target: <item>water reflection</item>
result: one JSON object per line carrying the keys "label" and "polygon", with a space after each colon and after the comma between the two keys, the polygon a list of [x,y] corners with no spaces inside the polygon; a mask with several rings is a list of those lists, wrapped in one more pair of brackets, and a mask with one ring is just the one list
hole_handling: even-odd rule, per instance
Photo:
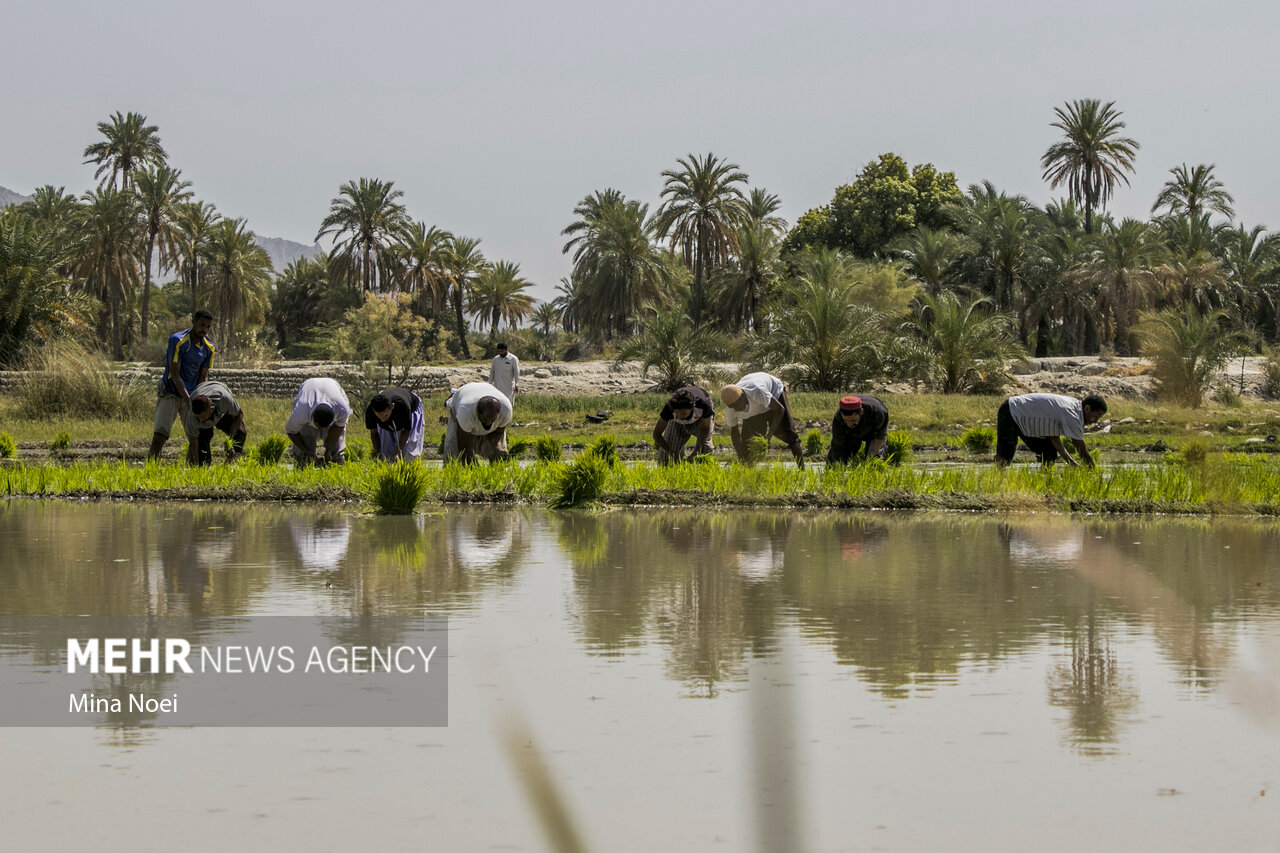
{"label": "water reflection", "polygon": [[665,648],[669,676],[684,683],[692,695],[715,697],[726,683],[743,681],[748,658],[773,654],[780,626],[794,620],[811,642],[827,644],[835,658],[887,699],[926,695],[967,667],[991,666],[1046,647],[1057,651],[1046,678],[1048,703],[1066,709],[1064,741],[1085,751],[1103,751],[1120,738],[1140,699],[1120,645],[1131,635],[1149,635],[1173,666],[1174,676],[1195,691],[1212,688],[1234,656],[1232,622],[1259,612],[1276,612],[1277,533],[1274,527],[1243,522],[1084,521],[1058,516],[995,519],[978,516],[911,516],[656,510],[648,512],[555,515],[557,540],[573,569],[576,622],[589,651],[616,656],[657,639]]}

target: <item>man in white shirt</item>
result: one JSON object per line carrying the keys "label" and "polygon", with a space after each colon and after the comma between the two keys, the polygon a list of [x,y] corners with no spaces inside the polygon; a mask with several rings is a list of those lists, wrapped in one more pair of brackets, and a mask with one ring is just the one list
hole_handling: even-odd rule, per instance
{"label": "man in white shirt", "polygon": [[1101,396],[1091,395],[1080,400],[1057,394],[1036,393],[1010,397],[1000,407],[997,414],[996,464],[1002,468],[1013,461],[1019,439],[1034,453],[1041,464],[1051,464],[1060,457],[1071,467],[1077,464],[1063,444],[1060,436],[1069,437],[1087,466],[1094,467],[1095,463],[1084,442],[1083,427],[1098,421],[1107,410],[1107,404]]}
{"label": "man in white shirt", "polygon": [[777,437],[790,448],[798,467],[804,468],[803,450],[795,425],[784,382],[764,371],[745,375],[735,383],[721,389],[721,398],[726,406],[726,422],[729,428],[733,445],[739,459],[746,462],[749,440],[754,436]]}
{"label": "man in white shirt", "polygon": [[519,359],[508,351],[507,343],[498,343],[497,354],[491,364],[489,382],[506,396],[509,402],[513,404],[515,395],[518,391],[519,375]]}
{"label": "man in white shirt", "polygon": [[464,385],[454,391],[446,404],[448,415],[443,454],[446,461],[455,459],[471,464],[478,458],[491,460],[507,458],[505,428],[512,422],[512,408],[509,399],[491,383],[473,382]]}
{"label": "man in white shirt", "polygon": [[294,399],[292,412],[285,426],[286,432],[292,443],[291,453],[301,467],[315,462],[319,441],[324,443],[324,462],[345,463],[345,430],[351,411],[347,396],[337,381],[330,378],[315,378],[304,381]]}

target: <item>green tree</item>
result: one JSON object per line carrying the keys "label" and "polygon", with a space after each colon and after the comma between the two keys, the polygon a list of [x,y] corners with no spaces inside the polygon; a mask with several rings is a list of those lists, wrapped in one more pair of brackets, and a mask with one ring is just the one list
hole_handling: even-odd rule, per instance
{"label": "green tree", "polygon": [[536,305],[531,316],[533,328],[544,336],[550,336],[560,324],[560,311],[554,301],[544,301]]}
{"label": "green tree", "polygon": [[424,314],[429,306],[431,316],[438,321],[443,317],[450,289],[450,280],[447,270],[452,234],[434,226],[427,227],[424,222],[415,222],[406,228],[401,237],[400,249],[401,255],[397,270],[397,286],[413,296],[419,312]]}
{"label": "green tree", "polygon": [[765,365],[784,371],[798,385],[815,390],[836,391],[848,389],[868,380],[881,372],[890,341],[884,326],[884,317],[858,295],[862,266],[844,254],[830,249],[819,249],[798,258],[799,276],[784,288],[769,329],[758,337],[757,355]]}
{"label": "green tree", "polygon": [[943,289],[954,264],[969,247],[966,239],[948,229],[936,229],[925,226],[918,226],[895,242],[892,247],[893,253],[904,262],[909,273],[926,287],[930,293],[936,293]]}
{"label": "green tree", "polygon": [[786,232],[786,220],[776,214],[781,207],[781,202],[777,195],[770,193],[763,188],[752,188],[746,200],[744,211],[747,225],[761,225],[776,237]]}
{"label": "green tree", "polygon": [[1163,397],[1195,408],[1202,404],[1205,392],[1218,371],[1236,352],[1242,336],[1231,328],[1223,311],[1202,312],[1195,310],[1166,309],[1158,312],[1147,312],[1142,315],[1138,327],[1144,355],[1154,363],[1158,393]]}
{"label": "green tree", "polygon": [[81,236],[75,271],[89,292],[100,300],[109,313],[112,351],[114,360],[124,359],[121,308],[127,304],[135,292],[138,279],[137,251],[143,225],[134,194],[108,185],[84,195],[77,226]]}
{"label": "green tree", "polygon": [[409,369],[417,357],[422,339],[428,325],[426,320],[415,315],[411,309],[411,298],[406,294],[386,294],[366,293],[361,306],[348,311],[335,335],[331,352],[333,357],[346,361],[358,363],[369,361],[385,366],[391,379],[393,370],[398,369],[402,381],[407,378]]}
{"label": "green tree", "polygon": [[1203,213],[1218,212],[1229,220],[1234,217],[1233,198],[1226,190],[1224,185],[1214,174],[1215,164],[1202,164],[1189,168],[1185,163],[1170,170],[1172,178],[1164,184],[1152,208],[1153,214],[1165,207],[1170,215],[1194,218]]}
{"label": "green tree", "polygon": [[525,292],[533,284],[520,275],[518,264],[501,261],[487,267],[477,278],[468,296],[469,311],[481,321],[489,320],[491,341],[496,339],[498,324],[504,320],[513,329],[533,312],[533,298]]}
{"label": "green tree", "polygon": [[663,202],[654,216],[654,231],[659,239],[669,239],[671,248],[678,249],[685,263],[693,272],[691,316],[695,325],[701,324],[706,305],[707,284],[716,267],[724,264],[736,249],[737,228],[746,220],[746,199],[739,184],[745,184],[749,177],[736,164],[723,161],[710,152],[702,159],[693,154],[677,160],[679,168],[662,171],[664,184],[661,194]]}
{"label": "green tree", "polygon": [[577,250],[573,277],[575,302],[568,307],[565,315],[599,338],[610,338],[614,333],[631,334],[641,306],[647,303],[664,304],[668,302],[666,289],[673,279],[673,271],[667,259],[653,244],[654,224],[648,217],[648,206],[640,202],[617,199],[601,209]]}
{"label": "green tree", "polygon": [[739,228],[736,240],[738,248],[736,256],[720,270],[715,279],[715,302],[721,323],[729,331],[751,330],[760,332],[764,319],[764,303],[781,272],[778,232],[766,218],[754,219]]}
{"label": "green tree", "polygon": [[339,196],[331,201],[329,213],[322,222],[315,239],[333,235],[335,245],[329,257],[332,277],[364,291],[388,289],[394,276],[396,255],[395,248],[410,221],[404,206],[399,201],[404,192],[394,189],[394,182],[361,178],[354,182],[346,182],[339,187]]}
{"label": "green tree", "polygon": [[11,367],[21,360],[24,348],[33,343],[40,344],[57,337],[68,316],[67,279],[59,272],[66,262],[51,229],[15,211],[0,211],[0,365]]}
{"label": "green tree", "polygon": [[991,310],[991,301],[985,296],[962,296],[947,290],[935,296],[921,295],[918,319],[903,328],[906,333],[932,355],[930,382],[943,393],[991,392],[1008,380],[1007,365],[1026,356],[1017,339],[1015,321],[1011,316]]}
{"label": "green tree", "polygon": [[134,172],[147,164],[159,166],[164,163],[167,156],[160,142],[157,125],[146,125],[146,116],[132,112],[122,114],[116,111],[107,122],[99,122],[97,128],[104,139],[85,148],[83,154],[85,163],[98,164],[93,177],[100,178],[100,188],[111,187],[116,189],[116,179],[120,178],[120,190],[127,191]]}
{"label": "green tree", "polygon": [[205,255],[210,241],[222,218],[214,206],[202,201],[193,201],[176,205],[173,227],[174,235],[174,246],[180,275],[188,290],[193,308],[201,308],[202,259]]}
{"label": "green tree", "polygon": [[445,270],[451,284],[451,292],[456,324],[456,330],[464,358],[470,360],[471,356],[466,334],[467,328],[464,316],[464,308],[465,298],[472,288],[482,272],[489,266],[479,247],[481,240],[474,238],[456,236],[449,238]]}
{"label": "green tree", "polygon": [[1245,303],[1260,314],[1259,324],[1268,340],[1274,342],[1280,335],[1280,324],[1277,320],[1280,303],[1280,234],[1267,232],[1261,225],[1248,230],[1241,226],[1226,229],[1220,234],[1219,251],[1225,274],[1235,290],[1245,294]]}
{"label": "green tree", "polygon": [[898,154],[886,153],[867,164],[851,183],[837,188],[829,206],[830,230],[826,244],[865,259],[884,253],[891,244],[918,226],[940,228],[946,225],[945,208],[962,197],[953,173],[939,171],[931,164],[919,164],[911,168]]}
{"label": "green tree", "polygon": [[1156,273],[1164,253],[1159,242],[1153,239],[1147,224],[1127,218],[1118,226],[1106,226],[1098,237],[1084,266],[1070,275],[1091,285],[1096,289],[1103,316],[1113,318],[1112,344],[1117,355],[1126,356],[1131,354],[1131,335],[1138,314],[1160,291],[1160,280]]}
{"label": "green tree", "polygon": [[647,304],[642,310],[644,331],[631,339],[618,350],[617,361],[640,360],[646,378],[652,369],[657,371],[659,389],[668,392],[697,382],[704,373],[710,360],[726,353],[727,341],[722,334],[708,326],[695,326],[687,315]]}
{"label": "green tree", "polygon": [[359,304],[360,294],[342,285],[335,285],[329,280],[327,258],[322,254],[316,257],[296,259],[281,273],[272,290],[268,317],[275,330],[279,347],[289,355],[299,355],[307,352],[308,335],[315,331],[327,330],[338,323],[346,312]]}
{"label": "green tree", "polygon": [[228,353],[234,352],[237,346],[236,335],[238,321],[256,322],[261,320],[269,303],[269,287],[274,272],[269,256],[256,242],[254,233],[241,218],[223,219],[215,227],[206,248],[205,262],[217,308],[216,315],[220,330],[219,336]]}
{"label": "green tree", "polygon": [[134,175],[134,184],[143,221],[145,245],[141,253],[144,265],[143,296],[141,308],[140,338],[147,341],[150,304],[152,259],[158,247],[161,267],[169,267],[175,254],[178,237],[175,221],[179,205],[191,199],[190,182],[181,180],[181,171],[162,164],[137,171]]}
{"label": "green tree", "polygon": [[1140,146],[1135,140],[1119,135],[1126,125],[1120,118],[1122,113],[1114,109],[1114,101],[1103,104],[1098,99],[1082,99],[1054,109],[1057,120],[1050,125],[1063,131],[1064,139],[1050,146],[1041,158],[1044,179],[1054,188],[1065,184],[1070,198],[1084,206],[1084,225],[1086,233],[1093,233],[1093,215],[1095,210],[1106,205],[1119,181],[1129,184],[1126,172],[1133,172],[1133,163]]}

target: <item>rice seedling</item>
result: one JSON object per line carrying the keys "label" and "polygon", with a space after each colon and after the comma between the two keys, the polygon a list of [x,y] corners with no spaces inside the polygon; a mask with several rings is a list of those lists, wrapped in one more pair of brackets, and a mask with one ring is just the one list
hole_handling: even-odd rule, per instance
{"label": "rice seedling", "polygon": [[1185,465],[1203,466],[1208,458],[1210,447],[1208,442],[1200,438],[1193,438],[1185,442],[1179,451],[1181,460]]}
{"label": "rice seedling", "polygon": [[64,431],[57,434],[50,444],[50,450],[56,452],[69,450],[71,446],[71,439],[70,434]]}
{"label": "rice seedling", "polygon": [[526,451],[532,446],[532,442],[525,438],[516,438],[508,442],[508,453],[511,459],[517,459],[523,456]]}
{"label": "rice seedling", "polygon": [[763,461],[767,455],[769,443],[768,439],[763,436],[753,436],[747,439],[746,460],[746,465],[753,465]]}
{"label": "rice seedling", "polygon": [[808,431],[804,438],[804,454],[808,457],[818,457],[823,453],[824,447],[824,439],[821,431],[815,428]]}
{"label": "rice seedling", "polygon": [[354,438],[345,444],[345,457],[348,462],[353,461],[358,462],[372,457],[372,446],[368,439],[358,438]]}
{"label": "rice seedling", "polygon": [[596,501],[603,492],[610,466],[599,456],[593,453],[584,453],[573,462],[563,468],[557,476],[553,495],[549,504],[554,508],[567,508],[580,507]]}
{"label": "rice seedling", "polygon": [[989,427],[976,426],[965,431],[960,438],[961,444],[972,453],[977,454],[990,453],[996,438],[996,431]]}
{"label": "rice seedling", "polygon": [[619,458],[616,439],[610,435],[605,435],[598,438],[586,447],[584,454],[594,455],[603,461],[608,468],[614,468],[619,462]]}
{"label": "rice seedling", "polygon": [[17,453],[17,446],[15,440],[7,433],[0,433],[0,458],[12,459],[16,457]]}
{"label": "rice seedling", "polygon": [[400,461],[383,469],[376,479],[370,499],[379,514],[411,514],[428,493],[430,486],[430,479],[424,466],[418,461]]}
{"label": "rice seedling", "polygon": [[559,461],[562,457],[563,453],[562,446],[559,440],[550,436],[540,436],[534,442],[534,446],[535,456],[538,461],[545,462],[552,462]]}
{"label": "rice seedling", "polygon": [[278,434],[271,434],[258,443],[254,449],[254,455],[259,464],[267,466],[274,466],[279,462],[290,443],[287,438]]}
{"label": "rice seedling", "polygon": [[889,465],[897,467],[910,463],[913,455],[913,439],[910,433],[903,431],[894,431],[887,434],[887,460]]}

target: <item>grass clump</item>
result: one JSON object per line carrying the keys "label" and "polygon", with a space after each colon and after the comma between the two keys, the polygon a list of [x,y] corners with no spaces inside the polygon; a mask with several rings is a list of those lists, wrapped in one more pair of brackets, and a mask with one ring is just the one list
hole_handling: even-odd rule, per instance
{"label": "grass clump", "polygon": [[18,412],[21,416],[39,419],[47,419],[62,416],[79,417],[88,411],[100,419],[125,420],[154,405],[155,396],[154,385],[145,379],[124,377],[118,378],[106,358],[101,354],[67,342],[59,342],[42,347],[35,357],[30,371],[17,388]]}
{"label": "grass clump", "polygon": [[51,442],[49,447],[53,451],[65,451],[70,449],[71,443],[71,438],[68,432],[63,431],[57,434]]}
{"label": "grass clump", "polygon": [[586,447],[583,455],[593,455],[602,460],[608,468],[615,468],[619,462],[619,457],[616,439],[611,435],[605,435],[600,437]]}
{"label": "grass clump", "polygon": [[1180,449],[1180,460],[1183,464],[1191,466],[1203,466],[1207,462],[1210,449],[1209,441],[1197,438],[1188,440]]}
{"label": "grass clump", "polygon": [[824,441],[822,432],[816,428],[808,431],[804,437],[804,454],[808,457],[816,457],[822,455],[824,448]]}
{"label": "grass clump", "polygon": [[894,431],[889,433],[886,440],[887,446],[887,461],[889,465],[897,467],[910,463],[913,455],[913,440],[910,433],[903,431]]}
{"label": "grass clump", "polygon": [[275,465],[279,462],[290,443],[287,438],[278,434],[271,434],[258,443],[254,450],[254,456],[261,465]]}
{"label": "grass clump", "polygon": [[525,438],[518,438],[509,441],[507,451],[509,455],[512,459],[517,459],[524,455],[532,445],[531,441]]}
{"label": "grass clump", "polygon": [[573,462],[564,468],[556,478],[549,506],[560,509],[579,507],[592,503],[598,499],[603,492],[609,468],[605,460],[594,453],[584,453]]}
{"label": "grass clump", "polygon": [[0,458],[11,459],[16,457],[17,453],[17,446],[15,440],[8,433],[0,433]]}
{"label": "grass clump", "polygon": [[977,454],[989,453],[996,439],[996,431],[990,427],[972,427],[964,432],[961,437],[961,444],[972,453]]}
{"label": "grass clump", "polygon": [[541,436],[534,441],[534,448],[536,459],[541,462],[553,462],[560,461],[563,454],[561,442],[557,439],[550,436]]}
{"label": "grass clump", "polygon": [[418,461],[405,461],[401,460],[382,470],[375,481],[371,499],[376,511],[380,514],[411,514],[429,491],[430,479],[424,466]]}
{"label": "grass clump", "polygon": [[370,458],[372,451],[372,444],[366,439],[353,439],[345,445],[345,457],[347,461],[353,461],[357,462]]}

